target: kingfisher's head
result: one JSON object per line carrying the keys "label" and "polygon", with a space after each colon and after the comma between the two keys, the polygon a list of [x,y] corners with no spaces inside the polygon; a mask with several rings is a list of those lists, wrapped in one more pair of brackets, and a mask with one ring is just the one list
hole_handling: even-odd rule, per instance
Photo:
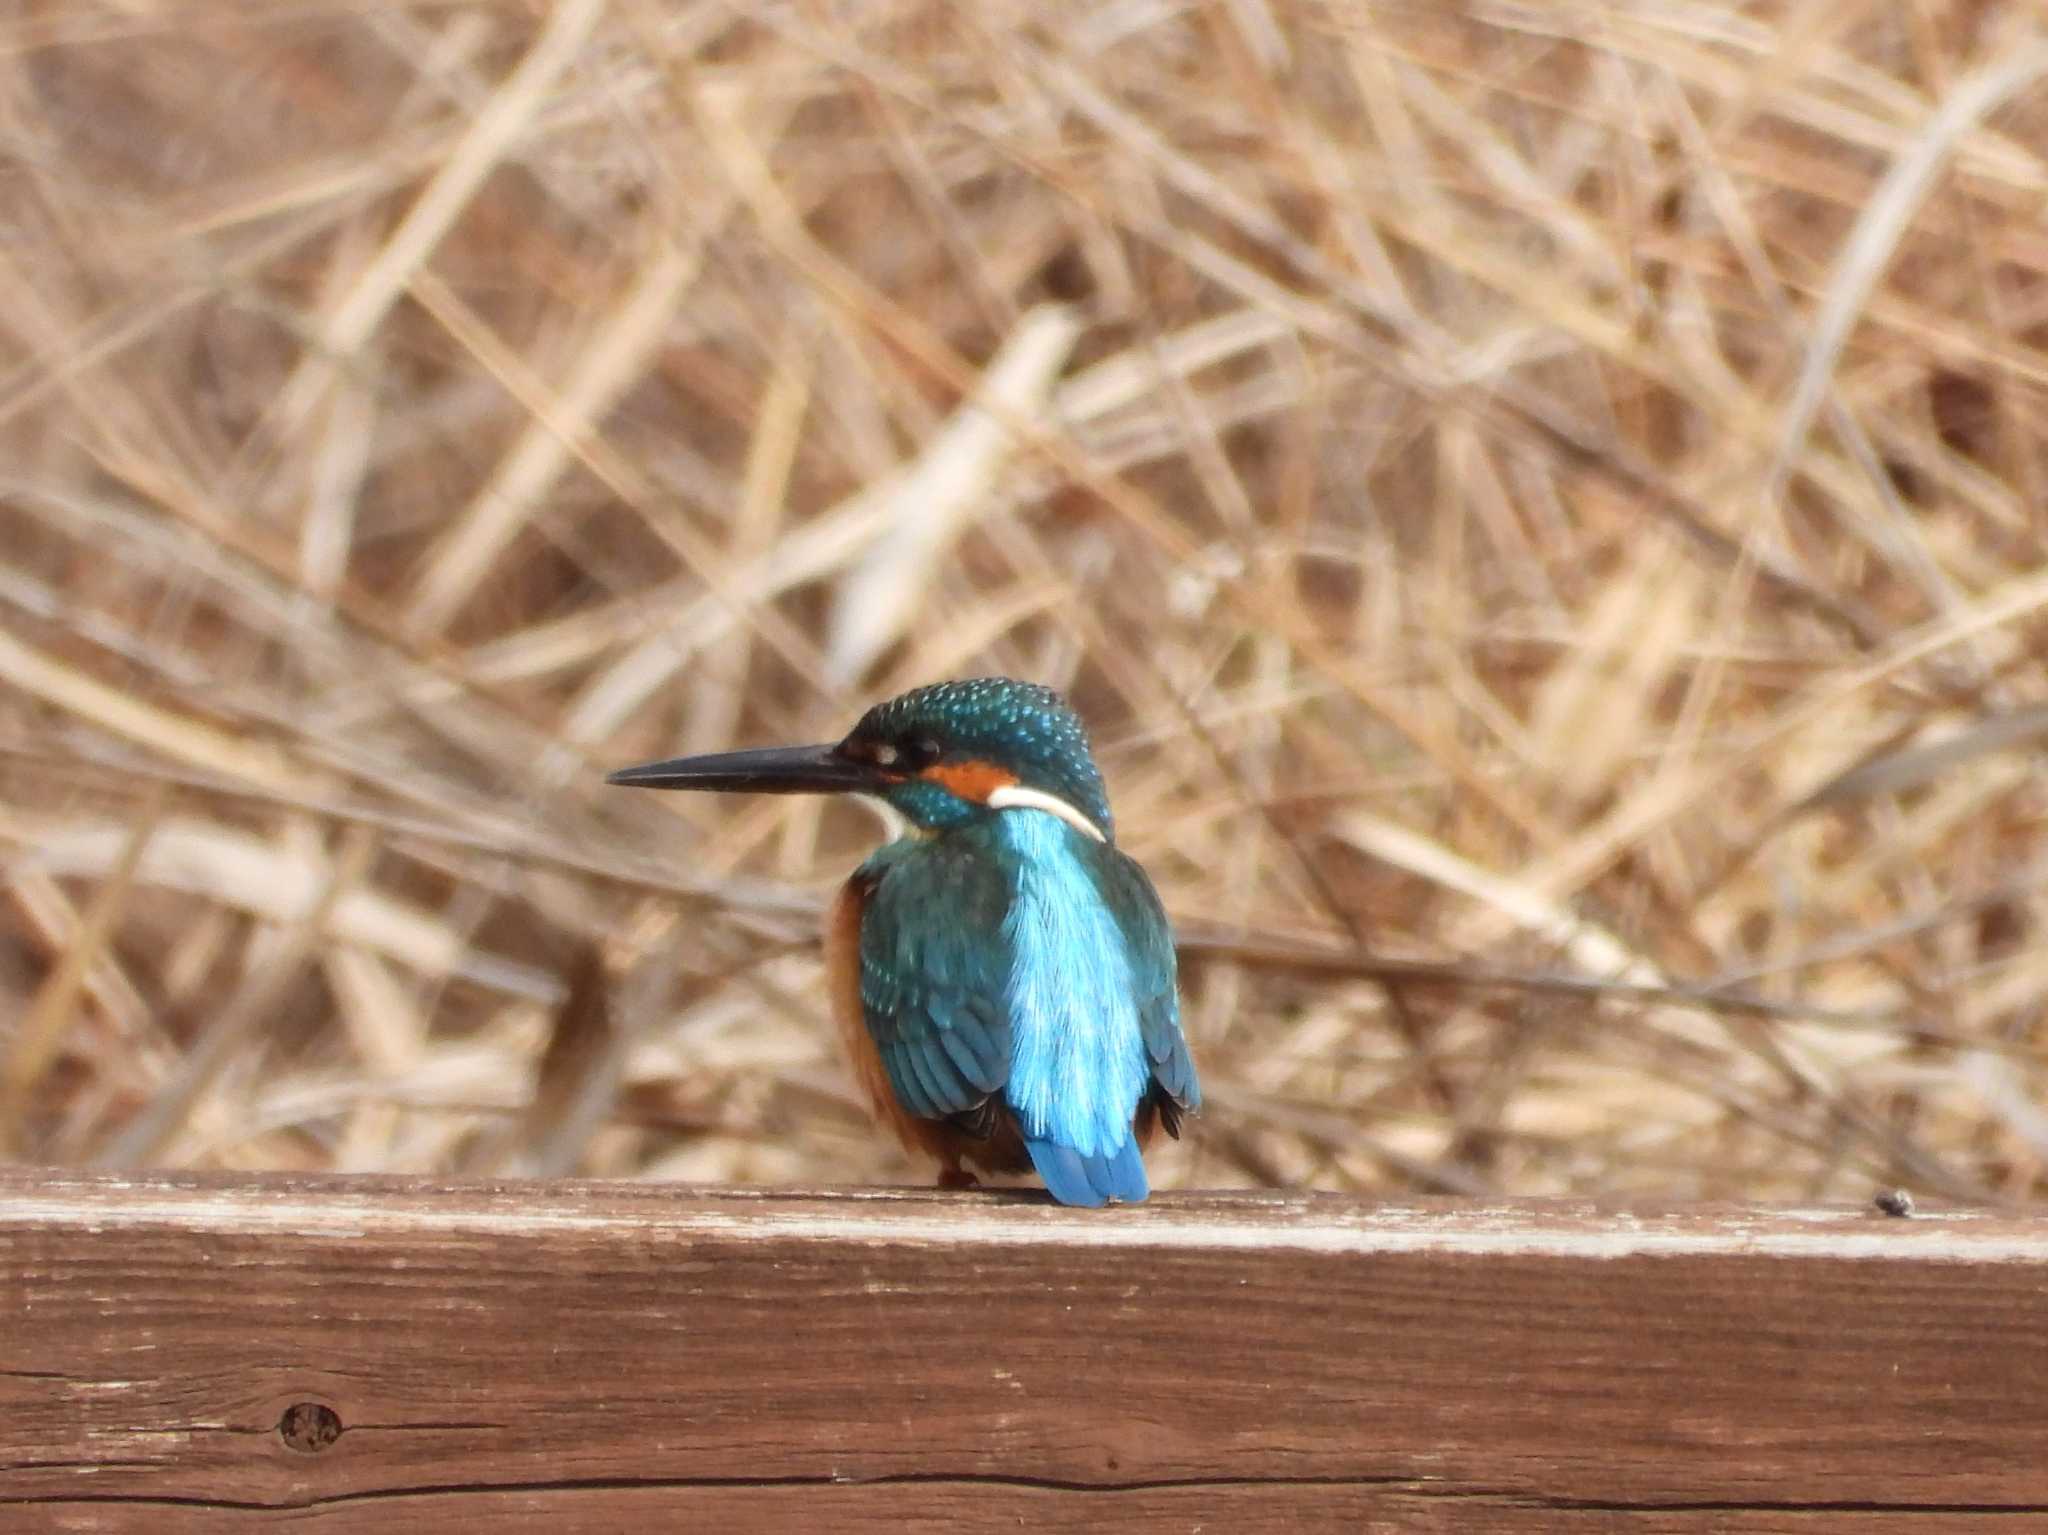
{"label": "kingfisher's head", "polygon": [[1113,841],[1113,821],[1081,721],[1055,691],[1007,678],[984,678],[929,685],[874,706],[841,741],[831,745],[725,753],[659,762],[610,774],[609,783],[645,787],[782,793],[851,792],[878,797],[921,828],[945,830],[1013,807],[1049,811],[1098,841]]}

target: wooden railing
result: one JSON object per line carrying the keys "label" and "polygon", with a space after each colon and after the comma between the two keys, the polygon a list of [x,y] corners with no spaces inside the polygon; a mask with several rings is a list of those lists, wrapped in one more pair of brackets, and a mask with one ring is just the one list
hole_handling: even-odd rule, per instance
{"label": "wooden railing", "polygon": [[2048,1220],[1978,1213],[1707,1207],[1650,1210],[1561,1202],[1369,1201],[1318,1195],[1172,1194],[1128,1210],[1065,1212],[1030,1194],[774,1193],[595,1183],[448,1183],[413,1179],[94,1175],[0,1171],[0,1530],[240,1531],[297,1511],[294,1527],[328,1531],[971,1530],[1896,1531],[1907,1528],[2048,1529]]}

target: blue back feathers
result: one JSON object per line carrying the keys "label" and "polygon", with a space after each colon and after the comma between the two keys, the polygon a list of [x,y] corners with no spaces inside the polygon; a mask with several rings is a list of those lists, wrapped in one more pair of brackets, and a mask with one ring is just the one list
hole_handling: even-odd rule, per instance
{"label": "blue back feathers", "polygon": [[997,836],[1015,861],[1016,893],[1003,928],[1010,950],[1008,1001],[1012,1050],[1006,1100],[1016,1117],[1034,1165],[1062,1203],[1097,1204],[1110,1197],[1131,1201],[1144,1199],[1149,1191],[1132,1135],[1132,1117],[1152,1074],[1138,1018],[1138,994],[1127,937],[1084,859],[1093,845],[1070,826],[1043,811],[1017,810],[999,816]]}

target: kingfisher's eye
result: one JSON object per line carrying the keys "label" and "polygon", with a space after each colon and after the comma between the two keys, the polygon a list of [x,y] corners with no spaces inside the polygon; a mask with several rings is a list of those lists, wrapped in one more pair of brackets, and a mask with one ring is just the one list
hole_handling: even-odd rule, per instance
{"label": "kingfisher's eye", "polygon": [[910,771],[918,771],[938,761],[942,755],[942,748],[938,742],[929,737],[919,736],[902,742],[899,749],[899,759]]}

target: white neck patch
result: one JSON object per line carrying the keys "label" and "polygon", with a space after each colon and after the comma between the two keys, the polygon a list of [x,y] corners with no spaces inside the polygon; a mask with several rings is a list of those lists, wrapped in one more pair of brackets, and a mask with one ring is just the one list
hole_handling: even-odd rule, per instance
{"label": "white neck patch", "polygon": [[1051,814],[1098,842],[1107,842],[1106,835],[1089,818],[1069,803],[1050,793],[1015,784],[996,787],[987,795],[986,804],[995,809],[1030,808]]}

